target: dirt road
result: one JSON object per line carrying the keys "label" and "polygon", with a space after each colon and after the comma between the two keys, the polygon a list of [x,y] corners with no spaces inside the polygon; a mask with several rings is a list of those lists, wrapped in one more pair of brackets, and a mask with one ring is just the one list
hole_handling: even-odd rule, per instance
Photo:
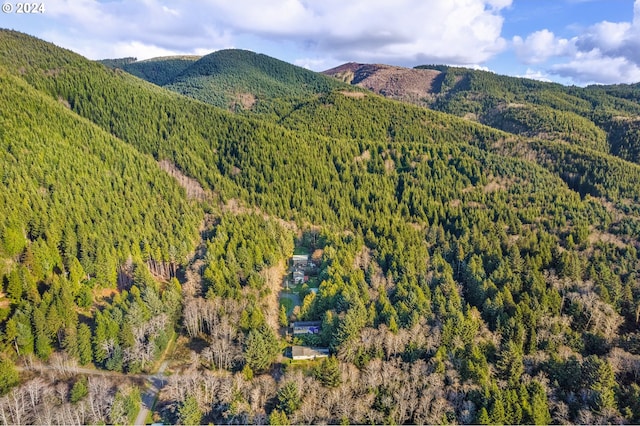
{"label": "dirt road", "polygon": [[163,361],[156,374],[147,376],[147,389],[142,396],[142,401],[140,409],[135,421],[134,425],[145,425],[145,421],[149,413],[153,406],[159,392],[166,383],[164,372],[167,366],[167,361]]}

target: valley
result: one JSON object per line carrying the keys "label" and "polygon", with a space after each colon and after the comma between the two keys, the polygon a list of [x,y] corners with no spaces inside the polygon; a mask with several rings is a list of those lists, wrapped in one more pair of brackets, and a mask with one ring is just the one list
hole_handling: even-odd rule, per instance
{"label": "valley", "polygon": [[[280,424],[549,424],[640,423],[640,257],[640,165],[637,160],[639,101],[637,85],[570,87],[461,68],[427,65],[415,69],[352,63],[319,74],[254,52],[230,49],[199,56],[93,61],[22,33],[0,29],[0,405],[1,424],[175,423]],[[44,371],[27,370],[30,364],[46,366]],[[145,393],[147,378],[157,388]]]}

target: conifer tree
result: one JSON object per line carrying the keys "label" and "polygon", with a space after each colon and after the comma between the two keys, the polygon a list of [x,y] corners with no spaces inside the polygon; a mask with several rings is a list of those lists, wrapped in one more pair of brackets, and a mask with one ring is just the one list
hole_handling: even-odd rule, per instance
{"label": "conifer tree", "polygon": [[79,360],[81,365],[85,365],[89,364],[92,360],[91,330],[87,324],[82,323],[78,325],[78,348]]}
{"label": "conifer tree", "polygon": [[202,413],[194,396],[188,395],[185,399],[180,406],[178,414],[179,419],[179,423],[183,425],[200,425],[202,418]]}

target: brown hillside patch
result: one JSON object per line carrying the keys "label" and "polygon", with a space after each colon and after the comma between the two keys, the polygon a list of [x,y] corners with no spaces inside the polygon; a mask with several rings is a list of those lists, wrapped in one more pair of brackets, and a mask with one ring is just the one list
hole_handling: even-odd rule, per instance
{"label": "brown hillside patch", "polygon": [[160,168],[170,175],[186,190],[187,196],[189,198],[200,200],[205,200],[207,193],[201,186],[198,181],[183,174],[174,164],[167,160],[162,160],[158,162]]}
{"label": "brown hillside patch", "polygon": [[373,257],[373,253],[371,249],[363,245],[359,252],[355,255],[352,267],[355,269],[359,269],[366,270],[369,266]]}
{"label": "brown hillside patch", "polygon": [[61,71],[61,69],[59,68],[53,68],[55,69],[50,69],[45,71],[44,74],[48,77],[55,77],[59,75]]}
{"label": "brown hillside patch", "polygon": [[112,288],[104,288],[96,290],[96,295],[101,298],[109,297],[114,296],[117,292],[117,290]]}
{"label": "brown hillside patch", "polygon": [[461,192],[464,193],[468,193],[473,192],[477,188],[481,188],[484,193],[489,193],[501,190],[507,190],[509,184],[514,183],[504,178],[494,178],[489,181],[486,185],[481,187],[477,187],[472,185],[464,188]]}
{"label": "brown hillside patch", "polygon": [[[597,197],[598,202],[604,206],[607,211],[611,214],[614,222],[618,222],[626,218],[630,217],[630,215],[617,207],[617,205],[610,201],[600,197]],[[624,205],[630,205],[634,203],[631,200],[625,199],[620,199],[616,201]]]}
{"label": "brown hillside patch", "polygon": [[442,74],[439,70],[415,69],[378,64],[347,63],[332,69],[323,72],[323,73],[365,88],[389,98],[408,101],[416,103],[423,103],[427,100],[432,99],[435,93],[439,91],[437,80]]}
{"label": "brown hillside patch", "polygon": [[511,186],[515,184],[516,182],[515,178],[511,177],[498,177],[491,175],[488,176],[489,180],[488,183],[482,188],[484,193],[488,193],[503,190],[507,190]]}
{"label": "brown hillside patch", "polygon": [[365,97],[365,93],[360,92],[344,91],[340,91],[341,94],[347,97],[356,98],[360,99]]}
{"label": "brown hillside patch", "polygon": [[470,201],[465,204],[468,206],[468,207],[482,209],[486,208],[486,206],[482,203],[481,203],[474,201]]}
{"label": "brown hillside patch", "polygon": [[8,308],[10,304],[10,301],[2,291],[0,291],[0,309]]}
{"label": "brown hillside patch", "polygon": [[395,168],[395,162],[391,159],[389,158],[384,161],[384,166],[387,173],[391,173]]}
{"label": "brown hillside patch", "polygon": [[369,150],[365,150],[361,155],[354,157],[354,160],[357,162],[366,161],[370,160],[371,156],[371,155]]}
{"label": "brown hillside patch", "polygon": [[412,227],[414,230],[419,231],[424,231],[425,229],[425,225],[420,223],[414,222],[408,222],[408,225]]}
{"label": "brown hillside patch", "polygon": [[234,96],[234,104],[239,106],[243,108],[244,109],[249,109],[254,105],[256,101],[256,97],[251,93],[239,93]]}
{"label": "brown hillside patch", "polygon": [[434,81],[442,72],[435,70],[422,70],[397,67],[383,66],[378,66],[377,69],[364,79],[357,84],[389,98],[400,99],[410,98],[417,99],[427,97],[433,93],[434,89],[433,85]]}
{"label": "brown hillside patch", "polygon": [[60,96],[58,96],[58,102],[60,103],[68,109],[71,109],[71,107],[68,101]]}
{"label": "brown hillside patch", "polygon": [[263,269],[260,274],[265,280],[266,285],[270,292],[264,299],[265,309],[265,319],[268,325],[276,332],[279,328],[278,320],[279,308],[279,303],[278,299],[284,277],[286,270],[284,261],[280,260],[277,264],[271,267]]}
{"label": "brown hillside patch", "polygon": [[488,193],[507,189],[507,185],[505,180],[501,180],[495,179],[497,180],[493,180],[488,183],[483,188],[483,192]]}
{"label": "brown hillside patch", "polygon": [[114,299],[112,298],[119,292],[115,289],[111,288],[99,288],[93,290],[94,298],[94,306],[103,306],[110,301]]}
{"label": "brown hillside patch", "polygon": [[624,241],[619,237],[613,234],[606,232],[602,232],[597,230],[593,230],[588,237],[589,244],[595,244],[593,243],[601,242],[610,244],[614,245],[619,248],[623,248],[627,246]]}
{"label": "brown hillside patch", "polygon": [[333,76],[338,75],[349,74],[353,75],[358,69],[364,65],[364,64],[357,63],[353,62],[349,62],[328,70],[322,72],[323,74]]}

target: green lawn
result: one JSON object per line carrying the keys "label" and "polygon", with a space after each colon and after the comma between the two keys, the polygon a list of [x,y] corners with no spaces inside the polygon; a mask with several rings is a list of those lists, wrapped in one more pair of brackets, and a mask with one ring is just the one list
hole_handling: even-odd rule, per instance
{"label": "green lawn", "polygon": [[288,314],[293,310],[294,306],[293,302],[291,299],[287,298],[281,298],[280,301],[280,305],[286,306],[285,307],[286,309]]}

